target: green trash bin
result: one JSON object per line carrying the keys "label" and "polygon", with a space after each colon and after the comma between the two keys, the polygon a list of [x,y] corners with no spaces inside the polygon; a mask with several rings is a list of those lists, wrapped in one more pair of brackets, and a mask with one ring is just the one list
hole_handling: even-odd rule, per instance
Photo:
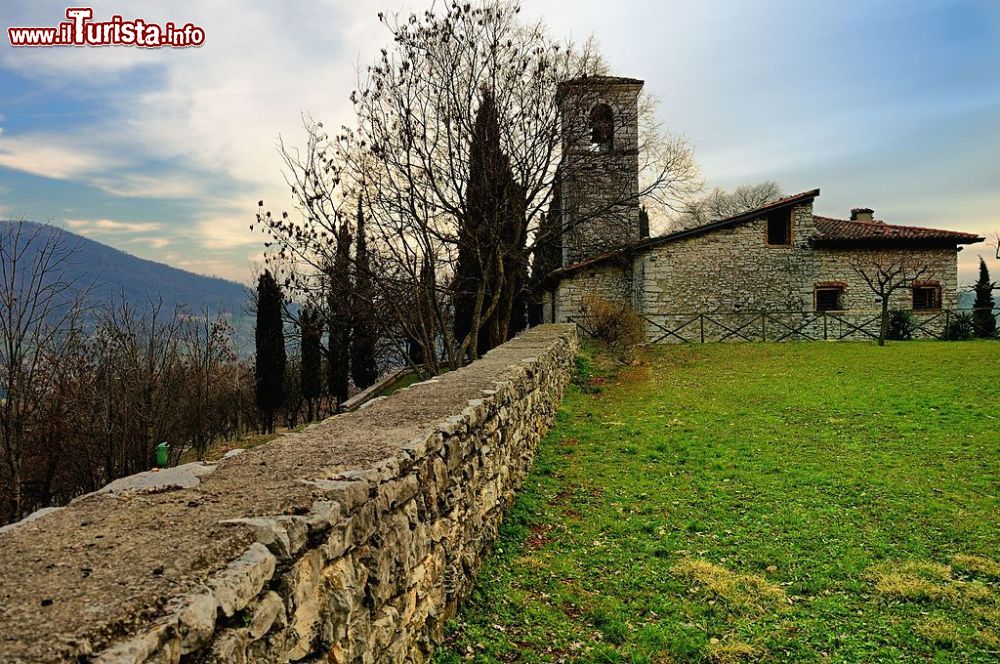
{"label": "green trash bin", "polygon": [[162,442],[155,447],[156,455],[156,464],[160,467],[166,467],[169,459],[169,446],[167,442]]}

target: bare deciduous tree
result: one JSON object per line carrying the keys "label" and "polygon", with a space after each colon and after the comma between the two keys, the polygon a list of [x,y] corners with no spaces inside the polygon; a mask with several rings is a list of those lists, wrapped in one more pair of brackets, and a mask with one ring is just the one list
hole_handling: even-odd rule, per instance
{"label": "bare deciduous tree", "polygon": [[[272,240],[272,253],[321,270],[328,260],[342,220],[340,210],[353,208],[357,197],[368,214],[373,286],[398,338],[423,345],[422,355],[435,371],[439,355],[447,366],[458,366],[467,355],[476,356],[477,325],[499,312],[502,317],[536,246],[545,239],[541,226],[559,174],[567,128],[562,122],[557,91],[560,82],[606,71],[594,43],[568,44],[552,38],[542,23],[523,23],[517,3],[498,1],[451,5],[443,11],[381,18],[395,43],[368,70],[353,98],[358,125],[330,139],[319,124],[306,120],[308,137],[304,153],[284,148],[293,197],[302,219],[263,215],[259,218]],[[469,198],[471,148],[478,113],[486,98],[496,107],[502,149],[521,199],[507,226],[492,235],[519,238],[503,251],[483,242]],[[675,209],[701,185],[688,143],[659,130],[648,99],[640,104],[640,185],[622,193],[623,202]],[[472,295],[476,324],[463,339],[452,335],[455,266],[462,249],[480,262],[479,274],[491,275]],[[313,287],[321,283],[313,277],[302,280]],[[600,90],[591,92],[595,103],[600,97]],[[505,320],[496,328],[507,329]]]}
{"label": "bare deciduous tree", "polygon": [[782,193],[778,184],[772,181],[766,181],[755,184],[740,186],[730,192],[717,187],[702,199],[688,203],[673,220],[672,230],[680,230],[692,228],[737,215],[760,207],[780,198]]}
{"label": "bare deciduous tree", "polygon": [[0,449],[11,486],[11,512],[19,517],[23,509],[23,461],[32,418],[41,410],[43,401],[53,390],[61,350],[68,347],[72,336],[79,332],[79,302],[74,281],[68,276],[67,263],[74,250],[48,227],[19,220],[4,224],[0,230],[0,389],[3,400],[0,404]]}
{"label": "bare deciduous tree", "polygon": [[884,347],[889,325],[889,308],[893,294],[900,290],[909,288],[928,271],[928,266],[912,264],[906,257],[894,256],[881,256],[874,253],[867,257],[853,261],[851,265],[853,271],[864,281],[880,303],[881,309],[880,330],[877,344]]}

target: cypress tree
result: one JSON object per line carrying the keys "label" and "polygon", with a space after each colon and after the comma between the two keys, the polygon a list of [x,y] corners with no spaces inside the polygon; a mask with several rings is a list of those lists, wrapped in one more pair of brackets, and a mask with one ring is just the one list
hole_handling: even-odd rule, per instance
{"label": "cypress tree", "polygon": [[529,309],[529,317],[531,325],[541,324],[544,318],[542,307],[542,297],[544,290],[544,282],[547,276],[562,265],[562,217],[560,180],[557,178],[553,188],[549,209],[541,221],[532,257],[531,274],[531,305]]}
{"label": "cypress tree", "polygon": [[358,388],[363,389],[375,383],[377,376],[375,357],[376,335],[373,302],[374,290],[372,286],[369,257],[365,232],[365,219],[359,197],[357,213],[357,235],[355,249],[355,268],[353,293],[354,299],[354,326],[351,338],[351,371],[354,383]]}
{"label": "cypress tree", "polygon": [[350,360],[350,342],[352,326],[351,315],[351,297],[352,283],[350,271],[350,246],[352,238],[348,225],[343,223],[337,236],[337,250],[329,281],[328,305],[329,311],[328,368],[328,391],[340,404],[347,399],[349,394]]}
{"label": "cypress tree", "polygon": [[[414,328],[408,329],[406,333],[408,359],[412,364],[417,366],[427,364],[429,369],[434,369],[437,359],[435,355],[434,341],[438,336],[433,314],[430,310],[436,290],[436,280],[432,260],[425,256],[422,260],[418,280],[414,285],[412,296],[414,301],[415,315],[416,320],[411,322],[415,323],[419,321],[431,328],[418,335]],[[422,337],[425,333],[431,339],[429,348]]]}
{"label": "cypress tree", "polygon": [[531,293],[527,262],[525,262],[516,270],[516,290],[514,294],[508,330],[507,339],[512,338],[528,327],[528,310],[531,303]]}
{"label": "cypress tree", "polygon": [[976,336],[980,338],[995,338],[997,331],[997,323],[994,311],[995,302],[992,295],[995,285],[991,280],[987,265],[984,260],[980,257],[979,277],[974,286],[975,298],[973,316],[974,325]]}
{"label": "cypress tree", "polygon": [[283,297],[279,286],[269,271],[265,271],[259,278],[257,296],[257,315],[255,332],[256,352],[255,377],[256,387],[256,403],[263,420],[265,432],[269,433],[274,431],[274,412],[281,406],[284,397],[283,387],[286,359],[285,344],[282,320],[282,307]]}
{"label": "cypress tree", "polygon": [[[490,316],[481,316],[475,354],[481,355],[510,336],[512,314],[518,294],[523,289],[525,190],[515,181],[509,160],[502,150],[498,111],[492,95],[485,91],[476,116],[470,148],[470,168],[466,200],[467,208],[459,236],[459,251],[454,284],[455,338],[460,341],[470,334],[474,329],[476,291],[481,287],[485,289],[482,314],[495,299],[499,304]],[[503,274],[502,279],[497,268],[502,264]]]}
{"label": "cypress tree", "polygon": [[301,333],[301,358],[300,377],[302,394],[307,403],[307,410],[309,422],[313,420],[317,414],[315,404],[322,391],[321,354],[321,348],[322,326],[320,322],[319,312],[312,307],[306,307],[302,314],[300,323]]}
{"label": "cypress tree", "polygon": [[650,237],[649,217],[647,209],[644,206],[640,208],[639,215],[639,235],[640,239],[644,239]]}

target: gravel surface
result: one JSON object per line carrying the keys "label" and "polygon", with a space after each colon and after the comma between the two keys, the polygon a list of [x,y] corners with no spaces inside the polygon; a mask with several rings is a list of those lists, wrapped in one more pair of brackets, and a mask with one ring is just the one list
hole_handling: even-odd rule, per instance
{"label": "gravel surface", "polygon": [[342,470],[365,467],[394,453],[400,446],[447,417],[459,413],[467,400],[479,397],[513,365],[554,335],[531,331],[474,364],[398,393],[360,412],[337,416],[301,433],[284,435],[271,443],[223,461],[194,488],[154,487],[121,494],[108,493],[87,496],[62,509],[0,534],[0,663],[76,661],[79,655],[97,651],[162,614],[169,599],[197,589],[254,541],[249,528],[219,525],[221,521],[245,517],[305,513],[323,493],[300,480],[325,477]]}

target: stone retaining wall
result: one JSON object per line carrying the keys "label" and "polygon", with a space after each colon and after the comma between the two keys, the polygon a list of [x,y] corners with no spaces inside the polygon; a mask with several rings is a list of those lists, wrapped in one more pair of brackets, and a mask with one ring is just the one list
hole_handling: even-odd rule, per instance
{"label": "stone retaining wall", "polygon": [[[136,613],[153,617],[106,644],[87,632],[86,615],[77,626],[53,625],[53,640],[78,648],[75,661],[107,662],[423,662],[461,601],[466,597],[479,563],[495,536],[504,513],[530,468],[537,442],[549,426],[572,369],[578,342],[572,325],[549,325],[532,329],[468,367],[408,389],[357,413],[331,419],[363,436],[392,438],[402,423],[397,398],[411,412],[420,432],[375,462],[319,474],[307,470],[294,480],[312,495],[310,507],[290,508],[274,515],[233,514],[218,526],[222,532],[250,532],[236,557],[219,561],[215,572],[174,595],[157,597],[153,606],[135,606]],[[49,652],[36,645],[17,641],[19,627],[28,638],[35,607],[4,606],[10,620],[0,650],[25,656],[2,661],[34,661],[32,653]],[[44,517],[0,536],[0,571],[12,564],[13,546],[4,537],[26,537],[52,519],[51,528],[80,521],[73,504],[56,515]],[[420,422],[421,390],[430,405],[457,394],[449,417]],[[266,448],[222,463],[266,465],[271,460]],[[312,431],[287,436],[271,456],[293,449],[297,438],[305,450]],[[222,466],[199,486],[207,495],[228,469]],[[164,521],[162,528],[185,528],[183,523]],[[31,579],[3,579],[4,583],[31,583]],[[336,469],[336,457],[327,464]]]}

